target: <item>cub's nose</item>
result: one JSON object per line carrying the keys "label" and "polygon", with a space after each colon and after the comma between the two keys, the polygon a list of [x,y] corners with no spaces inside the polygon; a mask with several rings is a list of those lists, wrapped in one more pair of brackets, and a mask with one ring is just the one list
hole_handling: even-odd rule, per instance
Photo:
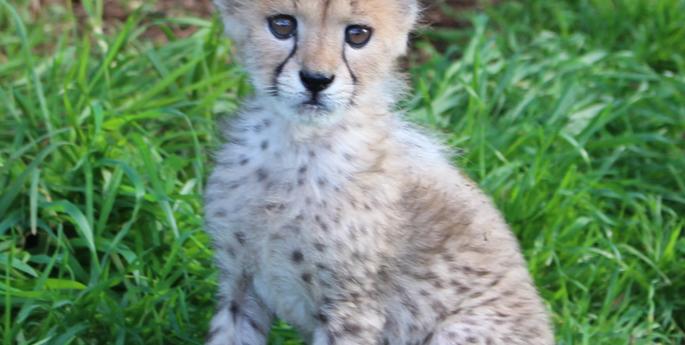
{"label": "cub's nose", "polygon": [[321,73],[305,71],[300,71],[300,78],[302,83],[306,89],[313,93],[317,93],[322,91],[329,87],[335,78],[334,74],[329,76]]}

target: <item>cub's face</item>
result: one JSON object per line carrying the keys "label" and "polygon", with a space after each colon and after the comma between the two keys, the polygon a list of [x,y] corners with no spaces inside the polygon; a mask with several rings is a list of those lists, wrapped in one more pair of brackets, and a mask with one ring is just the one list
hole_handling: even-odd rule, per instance
{"label": "cub's face", "polygon": [[395,60],[405,52],[408,34],[414,23],[417,12],[416,0],[216,0],[216,5],[222,15],[226,31],[237,44],[243,64],[247,67],[258,95],[268,97],[297,117],[304,118],[319,117],[340,112],[360,104],[373,105],[374,100],[384,101],[391,92],[388,81],[392,79]]}

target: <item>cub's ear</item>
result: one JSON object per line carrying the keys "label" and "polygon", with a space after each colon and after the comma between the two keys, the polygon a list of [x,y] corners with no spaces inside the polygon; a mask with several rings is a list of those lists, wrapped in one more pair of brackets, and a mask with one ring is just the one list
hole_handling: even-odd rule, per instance
{"label": "cub's ear", "polygon": [[409,35],[414,29],[420,17],[421,10],[421,6],[418,0],[396,0],[398,5],[399,14],[401,29],[404,33],[404,44],[399,45],[395,45],[395,53],[399,56],[406,55],[409,44]]}
{"label": "cub's ear", "polygon": [[421,10],[421,5],[418,0],[398,0],[400,3],[400,7],[403,12],[402,15],[405,20],[405,24],[408,29],[412,30],[418,21],[420,16]]}
{"label": "cub's ear", "polygon": [[246,39],[248,32],[248,28],[241,13],[244,13],[248,5],[245,0],[213,0],[215,8],[218,10],[224,27],[224,31],[226,35],[239,45],[242,45]]}

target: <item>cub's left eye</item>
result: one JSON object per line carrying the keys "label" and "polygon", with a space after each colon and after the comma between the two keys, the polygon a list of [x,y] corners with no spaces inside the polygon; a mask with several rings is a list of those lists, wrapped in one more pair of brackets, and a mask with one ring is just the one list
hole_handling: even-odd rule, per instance
{"label": "cub's left eye", "polygon": [[361,25],[351,25],[346,28],[346,42],[352,47],[358,49],[364,47],[370,40],[372,36],[373,29],[369,27]]}
{"label": "cub's left eye", "polygon": [[296,34],[297,26],[297,20],[293,17],[289,15],[276,15],[268,18],[269,29],[276,38],[283,40],[288,39],[292,37]]}

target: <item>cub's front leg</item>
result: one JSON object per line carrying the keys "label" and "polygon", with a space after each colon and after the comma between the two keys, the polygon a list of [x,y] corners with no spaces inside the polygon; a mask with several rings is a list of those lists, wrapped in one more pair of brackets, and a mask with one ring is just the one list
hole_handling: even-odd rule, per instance
{"label": "cub's front leg", "polygon": [[207,345],[266,345],[273,317],[271,313],[264,305],[255,292],[250,281],[246,276],[237,279],[229,274],[222,273],[220,300],[217,311],[211,322],[206,342]]}
{"label": "cub's front leg", "polygon": [[235,259],[235,254],[223,248],[216,248],[216,260],[220,268],[219,281],[219,302],[218,309],[212,320],[207,337],[206,345],[266,345],[273,316],[255,292],[252,284],[252,280],[241,267],[240,261]]}

